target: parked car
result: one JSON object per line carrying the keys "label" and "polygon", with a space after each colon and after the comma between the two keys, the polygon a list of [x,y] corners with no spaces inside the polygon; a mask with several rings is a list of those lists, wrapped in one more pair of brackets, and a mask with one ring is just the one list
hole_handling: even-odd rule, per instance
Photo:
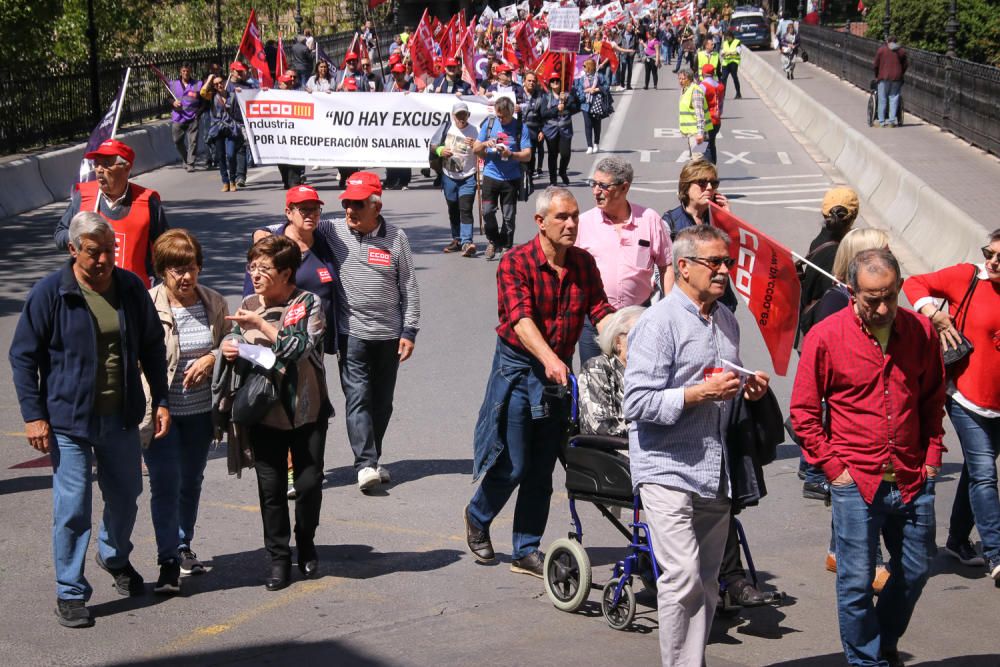
{"label": "parked car", "polygon": [[734,31],[734,35],[748,48],[754,48],[771,49],[770,25],[763,15],[756,13],[746,13],[738,15],[735,12],[729,23],[729,27]]}

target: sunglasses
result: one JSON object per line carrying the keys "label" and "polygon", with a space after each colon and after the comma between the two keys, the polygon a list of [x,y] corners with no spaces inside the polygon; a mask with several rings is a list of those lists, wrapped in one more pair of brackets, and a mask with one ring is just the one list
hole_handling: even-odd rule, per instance
{"label": "sunglasses", "polygon": [[341,202],[344,209],[350,208],[354,209],[358,209],[363,208],[366,204],[368,200],[362,200],[342,199]]}
{"label": "sunglasses", "polygon": [[697,185],[702,189],[706,189],[709,184],[713,189],[717,189],[720,183],[720,179],[703,179],[705,178],[692,181],[690,183]]}
{"label": "sunglasses", "polygon": [[1000,255],[997,251],[991,250],[989,246],[983,246],[981,249],[983,256],[987,262],[993,261],[995,259]]}
{"label": "sunglasses", "polygon": [[735,259],[728,257],[705,257],[685,256],[685,259],[692,261],[707,267],[716,272],[723,264],[728,269],[732,268],[736,261]]}
{"label": "sunglasses", "polygon": [[596,187],[605,192],[609,191],[613,187],[619,184],[617,183],[605,183],[601,182],[591,179],[586,182],[588,187],[592,189]]}

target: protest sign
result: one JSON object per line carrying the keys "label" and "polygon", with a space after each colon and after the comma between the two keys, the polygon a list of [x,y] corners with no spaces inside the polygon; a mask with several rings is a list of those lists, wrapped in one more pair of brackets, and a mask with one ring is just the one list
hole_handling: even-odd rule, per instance
{"label": "protest sign", "polygon": [[509,23],[517,20],[518,16],[518,8],[516,4],[510,4],[499,9],[499,16],[505,22]]}
{"label": "protest sign", "polygon": [[559,7],[549,11],[548,24],[550,33],[549,50],[553,52],[578,53],[580,45],[580,13],[578,7]]}
{"label": "protest sign", "polygon": [[[325,165],[342,164],[363,167],[426,167],[430,139],[447,117],[457,100],[455,96],[388,93],[315,93],[273,90],[243,90],[237,94],[245,121],[245,134],[255,162],[259,164]],[[465,97],[470,110],[470,122],[478,126],[489,113],[485,98]]]}

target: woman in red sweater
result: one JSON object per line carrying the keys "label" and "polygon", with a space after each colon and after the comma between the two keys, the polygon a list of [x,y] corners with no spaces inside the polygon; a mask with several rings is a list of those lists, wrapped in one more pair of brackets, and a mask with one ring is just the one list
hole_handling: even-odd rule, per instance
{"label": "woman in red sweater", "polygon": [[[952,511],[946,550],[964,564],[982,566],[985,560],[979,557],[969,540],[974,518],[981,538],[987,570],[993,579],[1000,581],[1000,502],[996,462],[1000,447],[1000,338],[1000,228],[990,234],[989,243],[982,248],[985,264],[959,264],[933,273],[911,277],[905,281],[903,288],[914,308],[930,318],[941,336],[942,344],[947,348],[959,343],[959,331],[972,343],[974,349],[969,355],[949,368],[949,378],[947,410],[959,438],[965,459]],[[938,310],[940,299],[947,299],[949,310]]]}

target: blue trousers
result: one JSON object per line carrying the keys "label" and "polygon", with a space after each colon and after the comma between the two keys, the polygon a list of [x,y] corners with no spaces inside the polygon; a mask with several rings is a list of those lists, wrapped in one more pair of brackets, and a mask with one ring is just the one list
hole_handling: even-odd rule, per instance
{"label": "blue trousers", "polygon": [[142,453],[149,472],[150,508],[157,546],[158,564],[176,560],[179,548],[190,548],[193,539],[204,475],[212,434],[211,411],[199,414],[172,417],[170,431],[162,439],[154,439]]}
{"label": "blue trousers", "polygon": [[342,334],[339,338],[339,367],[341,384],[345,399],[345,406],[347,433],[355,458],[355,470],[377,466],[381,457],[383,439],[393,411],[393,399],[399,364],[398,348],[400,339],[369,341]]}
{"label": "blue trousers", "polygon": [[[902,81],[891,81],[883,80],[877,82],[877,117],[880,125],[891,124],[896,126],[897,120]],[[888,117],[886,114],[886,108],[888,104]]]}
{"label": "blue trousers", "polygon": [[[881,652],[897,649],[898,640],[904,633],[929,575],[930,563],[936,553],[935,538],[934,490],[935,480],[928,479],[922,492],[907,505],[895,484],[883,481],[870,505],[864,500],[854,482],[845,486],[831,486],[837,561],[837,600],[841,639],[847,660],[853,667],[888,667],[888,663],[880,657]],[[890,556],[889,566],[892,576],[874,605],[872,586],[880,533]]]}
{"label": "blue trousers", "polygon": [[952,510],[949,535],[961,540],[967,540],[973,526],[973,518],[981,539],[985,558],[994,565],[1000,563],[1000,496],[998,492],[997,458],[1000,451],[1000,418],[985,418],[966,409],[950,398],[947,403],[947,411],[959,437],[964,457],[964,462]]}
{"label": "blue trousers", "polygon": [[141,447],[137,427],[125,429],[120,414],[93,418],[88,439],[80,439],[57,433],[50,453],[53,469],[53,552],[58,598],[88,600],[93,591],[84,574],[86,555],[91,535],[92,499],[91,467],[94,456],[97,461],[97,480],[105,503],[98,533],[98,555],[109,568],[119,568],[127,565],[132,549],[131,536],[137,514],[137,500],[142,488],[140,454]]}

